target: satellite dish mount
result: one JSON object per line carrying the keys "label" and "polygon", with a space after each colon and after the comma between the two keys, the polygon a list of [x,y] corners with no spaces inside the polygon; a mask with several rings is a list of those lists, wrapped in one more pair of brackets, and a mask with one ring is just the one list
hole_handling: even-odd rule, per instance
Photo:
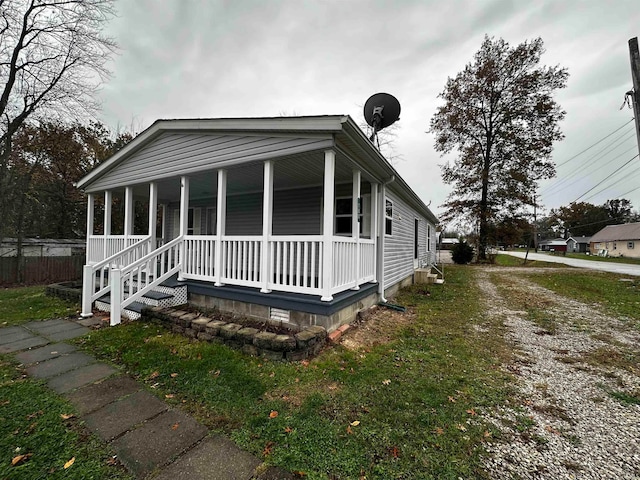
{"label": "satellite dish mount", "polygon": [[372,141],[377,140],[378,146],[379,150],[378,132],[396,122],[399,118],[401,107],[397,99],[391,95],[386,93],[378,93],[371,96],[366,102],[364,108],[364,113],[365,121],[372,127],[373,132],[369,139]]}

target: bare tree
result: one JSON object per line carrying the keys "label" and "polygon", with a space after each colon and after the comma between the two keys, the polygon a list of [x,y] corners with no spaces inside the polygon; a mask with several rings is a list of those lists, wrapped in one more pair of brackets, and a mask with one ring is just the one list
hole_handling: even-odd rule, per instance
{"label": "bare tree", "polygon": [[[20,182],[10,164],[13,138],[23,125],[45,119],[80,119],[93,116],[99,107],[95,97],[96,90],[108,76],[106,65],[116,48],[115,42],[102,33],[103,27],[114,13],[112,0],[0,0],[0,218],[5,220],[10,216],[13,204],[20,204]],[[0,226],[0,238],[4,237],[6,221],[1,221]]]}

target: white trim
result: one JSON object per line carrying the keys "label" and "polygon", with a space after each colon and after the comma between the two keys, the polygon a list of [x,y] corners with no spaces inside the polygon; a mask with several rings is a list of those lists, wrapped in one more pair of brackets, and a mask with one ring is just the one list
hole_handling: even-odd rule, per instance
{"label": "white trim", "polygon": [[360,218],[361,194],[361,174],[360,170],[353,170],[352,201],[352,238],[354,238],[356,242],[356,250],[354,262],[355,277],[352,289],[357,290],[359,289],[360,269],[360,227],[361,223]]}
{"label": "white trim", "polygon": [[[184,238],[187,232],[188,220],[189,198],[189,177],[183,175],[181,178],[180,203],[180,223],[179,238]],[[180,262],[184,263],[186,250],[185,243],[182,242],[180,250]],[[182,280],[182,268],[178,273],[178,280]]]}
{"label": "white trim", "polygon": [[[93,236],[94,222],[94,215],[95,199],[93,194],[89,193],[87,196],[87,211],[86,232],[86,236],[87,240]],[[88,247],[86,253],[86,258],[85,263],[89,264],[90,256],[90,252]]]}

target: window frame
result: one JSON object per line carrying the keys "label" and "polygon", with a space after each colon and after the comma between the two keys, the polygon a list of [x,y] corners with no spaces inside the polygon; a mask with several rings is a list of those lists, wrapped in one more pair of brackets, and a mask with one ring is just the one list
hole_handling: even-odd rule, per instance
{"label": "window frame", "polygon": [[[348,231],[338,231],[338,218],[348,218],[350,221],[349,225],[351,228],[353,213],[352,208],[353,200],[353,196],[340,196],[335,198],[334,207],[334,234],[337,236],[346,236],[350,237],[354,235],[350,227]],[[364,210],[365,198],[371,195],[366,194],[360,196],[358,204],[358,214],[359,236],[361,237],[369,235],[371,234],[364,232],[364,222],[365,216],[370,216],[370,212],[366,215]],[[338,201],[342,200],[348,200],[350,206],[349,213],[338,213]]]}
{"label": "window frame", "polygon": [[[393,236],[393,200],[385,196],[385,236]],[[391,215],[387,214],[389,205],[391,209]]]}
{"label": "window frame", "polygon": [[633,250],[635,246],[635,242],[633,241],[628,241],[627,244],[627,249],[631,250],[632,248]]}

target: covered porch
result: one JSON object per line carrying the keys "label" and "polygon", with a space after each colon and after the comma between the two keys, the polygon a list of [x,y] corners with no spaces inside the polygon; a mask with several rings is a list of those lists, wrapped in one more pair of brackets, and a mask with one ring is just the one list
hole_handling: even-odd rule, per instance
{"label": "covered porch", "polygon": [[[336,294],[378,281],[380,261],[378,243],[380,225],[384,226],[384,185],[340,149],[330,148],[279,157],[276,152],[268,159],[256,161],[250,159],[188,175],[172,176],[154,181],[88,193],[87,242],[87,258],[84,272],[83,315],[90,315],[93,301],[105,294],[111,294],[111,323],[119,323],[120,310],[176,273],[179,279],[205,282],[218,288],[225,285],[256,288],[263,295],[278,292],[317,296],[324,302],[330,302]],[[122,224],[116,233],[113,205],[121,205]]]}

